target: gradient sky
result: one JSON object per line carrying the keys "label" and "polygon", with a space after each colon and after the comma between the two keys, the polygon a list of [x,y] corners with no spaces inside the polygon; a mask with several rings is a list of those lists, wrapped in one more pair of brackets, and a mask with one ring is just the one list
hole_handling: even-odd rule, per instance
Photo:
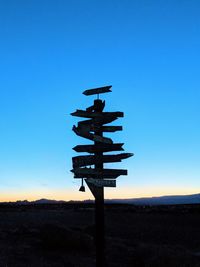
{"label": "gradient sky", "polygon": [[79,119],[68,115],[77,108],[85,108],[92,104],[94,97],[87,97],[81,94],[86,89],[109,85],[113,85],[113,92],[104,96],[107,111],[124,111],[126,118],[117,120],[114,125],[123,125],[124,131],[112,135],[115,142],[125,142],[125,152],[134,152],[135,156],[119,164],[115,164],[115,168],[127,168],[130,175],[117,178],[117,188],[106,189],[106,198],[128,198],[132,197],[198,193],[200,189],[200,125],[199,121],[200,113],[199,103],[200,93],[200,2],[196,0],[171,0],[165,1],[151,0],[20,0],[0,0],[0,112],[1,116],[0,131],[0,201],[6,200],[47,198],[56,199],[87,199],[93,197],[88,188],[86,193],[79,192],[79,179],[74,180],[71,171],[71,157],[77,155],[71,148],[76,145],[90,143],[74,134],[70,129]]}

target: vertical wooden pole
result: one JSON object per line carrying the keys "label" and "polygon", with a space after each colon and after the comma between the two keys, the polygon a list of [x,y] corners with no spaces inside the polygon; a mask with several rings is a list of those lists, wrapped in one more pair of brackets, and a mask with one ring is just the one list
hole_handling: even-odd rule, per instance
{"label": "vertical wooden pole", "polygon": [[[104,267],[105,260],[104,253],[105,246],[104,229],[104,187],[98,187],[100,188],[96,188],[95,207],[95,219],[96,229],[95,234],[96,252],[96,267]],[[95,169],[102,170],[103,170],[103,162],[101,163],[95,164]],[[102,137],[103,136],[102,131],[96,131],[95,134]],[[96,152],[95,155],[97,156],[101,156],[104,154],[101,152]],[[95,103],[94,101],[94,105],[95,107]],[[95,144],[97,143],[96,141]]]}
{"label": "vertical wooden pole", "polygon": [[104,261],[105,263],[104,256],[104,245],[105,247],[104,240],[104,195],[104,190],[105,189],[101,188],[99,190],[98,188],[98,193],[96,198],[95,201],[95,215],[96,231],[96,235],[95,239],[96,245],[96,267],[104,267]]}

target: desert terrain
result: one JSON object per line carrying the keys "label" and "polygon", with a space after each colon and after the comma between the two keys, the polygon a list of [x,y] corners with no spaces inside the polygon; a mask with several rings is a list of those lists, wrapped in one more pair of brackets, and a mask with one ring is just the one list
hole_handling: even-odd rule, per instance
{"label": "desert terrain", "polygon": [[[94,205],[83,203],[67,203],[69,204],[27,205],[0,205],[0,267],[88,267],[95,267],[94,228]],[[114,204],[110,205],[105,205],[106,247],[105,252],[106,262],[106,266],[111,267],[146,266],[151,267],[184,266],[200,267],[200,205],[145,206],[123,205]]]}

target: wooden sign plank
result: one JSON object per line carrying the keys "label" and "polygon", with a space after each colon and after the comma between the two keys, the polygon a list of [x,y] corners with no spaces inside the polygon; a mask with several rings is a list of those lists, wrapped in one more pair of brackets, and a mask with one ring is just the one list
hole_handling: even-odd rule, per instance
{"label": "wooden sign plank", "polygon": [[72,158],[73,164],[73,168],[76,168],[91,165],[102,163],[120,162],[124,159],[128,158],[134,155],[131,153],[120,153],[122,154],[110,155],[103,155],[99,156],[95,155],[87,156],[89,155],[83,156],[77,156]]}
{"label": "wooden sign plank", "polygon": [[112,139],[104,137],[99,136],[94,134],[92,134],[86,131],[83,131],[82,128],[80,128],[75,126],[74,125],[72,129],[77,135],[82,137],[93,141],[102,143],[111,144],[113,143]]}
{"label": "wooden sign plank", "polygon": [[116,180],[99,179],[89,178],[85,180],[88,182],[86,183],[89,183],[97,187],[116,187]]}
{"label": "wooden sign plank", "polygon": [[118,119],[116,116],[109,116],[107,117],[99,117],[91,119],[78,122],[78,125],[90,125],[101,126],[105,124],[110,123]]}
{"label": "wooden sign plank", "polygon": [[78,108],[75,112],[71,113],[72,116],[88,118],[97,118],[110,117],[108,116],[115,117],[123,117],[124,115],[124,113],[122,112],[116,111],[118,112],[92,112],[84,110],[79,110]]}
{"label": "wooden sign plank", "polygon": [[105,132],[112,132],[121,131],[123,129],[122,126],[105,126],[99,125],[94,122],[94,120],[86,120],[84,121],[78,122],[78,127],[83,129],[85,131],[89,131],[87,132],[91,131],[94,132],[98,131]]}
{"label": "wooden sign plank", "polygon": [[90,128],[90,131],[94,131],[109,132],[113,132],[120,131],[122,130],[122,126],[96,126],[92,125]]}
{"label": "wooden sign plank", "polygon": [[94,118],[93,121],[96,125],[101,125],[101,126],[105,124],[110,123],[118,119],[116,116],[106,116],[108,117],[104,117]]}
{"label": "wooden sign plank", "polygon": [[86,152],[90,153],[103,152],[117,151],[121,151],[125,150],[121,147],[125,144],[124,143],[108,144],[107,144],[101,143],[103,144],[89,145],[78,145],[73,148],[76,152]]}
{"label": "wooden sign plank", "polygon": [[105,86],[103,87],[102,87],[91,89],[86,90],[82,93],[87,96],[88,96],[96,94],[100,94],[104,93],[113,92],[109,89],[113,86]]}
{"label": "wooden sign plank", "polygon": [[105,169],[101,170],[89,168],[77,168],[70,171],[74,173],[74,178],[105,178],[114,179],[120,176],[121,175],[127,175],[127,170],[121,169]]}
{"label": "wooden sign plank", "polygon": [[123,127],[121,126],[102,126],[101,129],[102,132],[111,132],[122,131],[123,129]]}

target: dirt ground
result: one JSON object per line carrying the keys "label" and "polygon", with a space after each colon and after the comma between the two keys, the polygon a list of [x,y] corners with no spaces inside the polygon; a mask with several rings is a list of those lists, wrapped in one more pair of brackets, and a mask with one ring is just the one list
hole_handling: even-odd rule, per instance
{"label": "dirt ground", "polygon": [[[23,206],[7,205],[0,206],[0,267],[91,267],[95,267],[94,224],[94,208],[93,204],[40,205]],[[116,267],[142,266],[153,267],[172,267],[176,266],[185,267],[200,267],[200,206],[196,205],[186,206],[144,207],[138,207],[126,205],[106,205],[105,209],[106,241],[106,245],[105,254],[106,262],[105,266]]]}

